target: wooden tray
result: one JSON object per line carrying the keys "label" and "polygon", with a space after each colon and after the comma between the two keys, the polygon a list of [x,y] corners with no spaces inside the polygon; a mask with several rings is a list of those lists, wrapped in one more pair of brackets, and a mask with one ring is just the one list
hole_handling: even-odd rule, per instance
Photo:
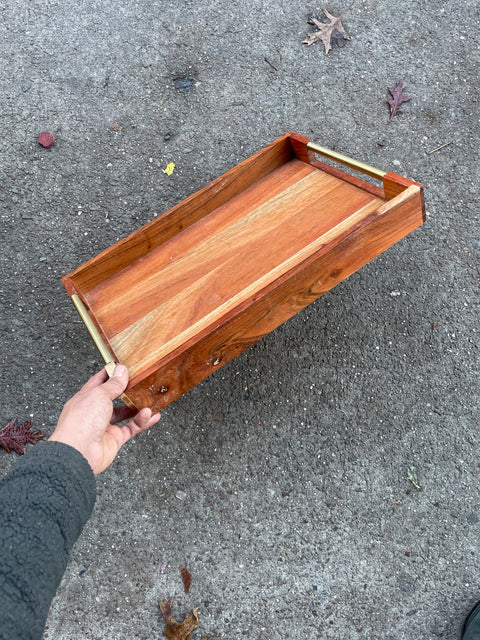
{"label": "wooden tray", "polygon": [[[395,174],[382,172],[314,145],[308,139],[290,132],[270,144],[185,200],[64,277],[63,282],[106,362],[123,362],[129,369],[130,383],[123,401],[137,407],[161,409],[420,225],[425,218],[422,186]],[[316,160],[316,153],[332,157],[338,161],[382,180],[382,187],[373,185],[339,169]]]}

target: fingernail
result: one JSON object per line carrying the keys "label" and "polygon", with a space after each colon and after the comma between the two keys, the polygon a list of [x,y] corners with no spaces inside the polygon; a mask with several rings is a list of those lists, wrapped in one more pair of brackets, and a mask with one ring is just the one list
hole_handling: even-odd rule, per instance
{"label": "fingernail", "polygon": [[115,367],[115,368],[113,372],[112,377],[122,377],[127,373],[127,369],[124,365],[120,364]]}

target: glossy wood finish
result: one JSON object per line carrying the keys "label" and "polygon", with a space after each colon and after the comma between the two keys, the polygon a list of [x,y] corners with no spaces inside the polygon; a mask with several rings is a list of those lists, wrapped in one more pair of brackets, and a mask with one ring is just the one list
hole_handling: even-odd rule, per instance
{"label": "glossy wood finish", "polygon": [[135,405],[162,408],[422,223],[424,212],[421,186],[391,173],[384,176],[384,190],[318,161],[306,147],[307,139],[290,132],[158,218],[64,278],[68,293],[78,292],[117,360],[128,366],[131,378],[127,395]]}

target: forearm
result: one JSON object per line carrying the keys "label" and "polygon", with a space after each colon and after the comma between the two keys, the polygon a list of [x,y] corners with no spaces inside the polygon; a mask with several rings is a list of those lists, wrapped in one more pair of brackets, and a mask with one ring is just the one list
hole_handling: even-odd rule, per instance
{"label": "forearm", "polygon": [[64,573],[70,552],[92,510],[95,499],[95,480],[89,464],[78,451],[60,442],[48,442],[37,445],[19,461],[15,469],[0,482],[0,640],[36,640],[42,637],[45,622],[51,602]]}

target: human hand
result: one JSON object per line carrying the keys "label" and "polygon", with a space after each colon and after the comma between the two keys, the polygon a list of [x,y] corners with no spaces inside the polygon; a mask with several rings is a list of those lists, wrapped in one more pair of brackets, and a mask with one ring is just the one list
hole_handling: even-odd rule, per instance
{"label": "human hand", "polygon": [[[148,407],[137,412],[125,406],[114,408],[112,401],[123,393],[127,386],[129,377],[127,368],[123,365],[117,365],[110,379],[105,368],[93,376],[64,406],[55,429],[49,440],[63,442],[75,448],[86,458],[95,474],[99,474],[111,464],[120,449],[129,439],[158,422],[160,413],[153,415]],[[116,424],[129,418],[133,418],[124,425]]]}

